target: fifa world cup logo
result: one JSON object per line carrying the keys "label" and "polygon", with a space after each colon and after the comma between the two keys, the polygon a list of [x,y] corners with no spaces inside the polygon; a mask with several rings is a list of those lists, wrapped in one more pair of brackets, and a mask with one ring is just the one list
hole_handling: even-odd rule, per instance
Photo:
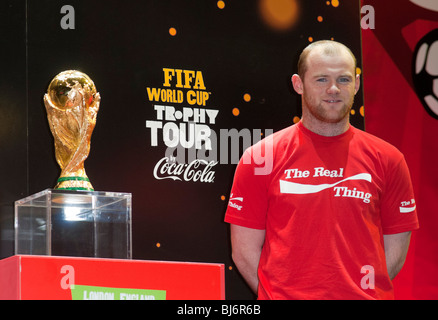
{"label": "fifa world cup logo", "polygon": [[69,70],[60,73],[52,80],[44,97],[44,101],[46,108],[49,125],[54,138],[56,160],[62,170],[55,189],[70,190],[79,190],[92,191],[94,190],[85,172],[84,163],[89,154],[91,136],[96,123],[96,119],[100,103],[100,97],[92,80],[84,73],[74,70]]}

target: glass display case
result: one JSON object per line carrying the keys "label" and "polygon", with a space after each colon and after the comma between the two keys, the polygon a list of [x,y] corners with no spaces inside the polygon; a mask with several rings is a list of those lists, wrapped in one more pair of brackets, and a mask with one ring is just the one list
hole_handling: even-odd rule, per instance
{"label": "glass display case", "polygon": [[49,189],[40,192],[15,202],[15,254],[66,256],[112,258],[132,259],[132,241],[131,210],[132,197],[130,193],[91,191],[74,191]]}

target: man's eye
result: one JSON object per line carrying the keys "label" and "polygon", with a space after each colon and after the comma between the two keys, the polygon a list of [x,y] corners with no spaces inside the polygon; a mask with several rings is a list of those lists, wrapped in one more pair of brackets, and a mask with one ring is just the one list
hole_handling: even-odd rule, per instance
{"label": "man's eye", "polygon": [[339,79],[339,82],[346,83],[347,82],[351,82],[351,79],[347,77],[343,77]]}
{"label": "man's eye", "polygon": [[317,80],[315,81],[320,82],[325,82],[328,80],[325,78],[317,78]]}

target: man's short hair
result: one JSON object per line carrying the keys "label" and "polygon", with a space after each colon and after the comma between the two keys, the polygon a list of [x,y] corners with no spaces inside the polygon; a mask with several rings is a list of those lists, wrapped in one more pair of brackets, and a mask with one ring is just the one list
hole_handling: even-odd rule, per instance
{"label": "man's short hair", "polygon": [[357,62],[356,58],[350,49],[342,43],[331,40],[322,40],[313,42],[304,49],[300,55],[298,63],[298,74],[302,80],[304,79],[304,75],[307,70],[307,58],[309,54],[315,47],[319,47],[323,46],[323,53],[330,56],[335,55],[340,53],[340,50],[345,49],[352,57],[354,61],[354,68],[356,73]]}

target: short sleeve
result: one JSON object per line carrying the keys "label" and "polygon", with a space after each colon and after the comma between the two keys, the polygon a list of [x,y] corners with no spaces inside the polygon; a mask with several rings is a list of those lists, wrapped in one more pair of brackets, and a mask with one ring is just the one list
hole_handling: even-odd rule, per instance
{"label": "short sleeve", "polygon": [[389,167],[385,176],[386,179],[384,193],[382,197],[381,208],[382,229],[384,234],[393,234],[415,230],[419,228],[417,213],[417,208],[412,185],[409,169],[403,156],[401,154],[401,158],[391,166]]}
{"label": "short sleeve", "polygon": [[236,168],[233,183],[225,216],[225,222],[249,228],[264,230],[266,221],[266,215],[268,204],[268,195],[266,181],[267,175],[256,174],[256,170],[258,166],[253,160],[252,155],[253,146],[245,151]]}

